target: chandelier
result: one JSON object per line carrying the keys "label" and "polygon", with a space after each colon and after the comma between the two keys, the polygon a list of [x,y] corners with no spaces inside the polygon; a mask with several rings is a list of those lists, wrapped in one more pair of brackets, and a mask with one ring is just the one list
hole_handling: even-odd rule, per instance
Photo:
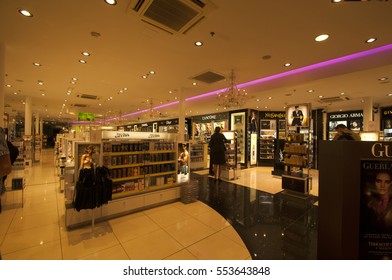
{"label": "chandelier", "polygon": [[153,102],[151,98],[150,99],[146,101],[149,103],[150,107],[149,109],[144,110],[144,112],[141,116],[141,119],[146,120],[156,120],[162,118],[162,113],[154,109],[153,104]]}
{"label": "chandelier", "polygon": [[230,81],[229,87],[222,92],[217,94],[218,106],[225,108],[223,109],[230,108],[238,108],[242,107],[245,103],[247,101],[248,97],[246,92],[239,90],[235,84],[235,79],[234,72],[232,69],[230,77]]}

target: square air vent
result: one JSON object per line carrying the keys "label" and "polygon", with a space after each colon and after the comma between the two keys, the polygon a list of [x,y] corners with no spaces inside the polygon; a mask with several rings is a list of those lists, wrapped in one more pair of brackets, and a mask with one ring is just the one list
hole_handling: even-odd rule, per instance
{"label": "square air vent", "polygon": [[225,79],[225,77],[224,76],[217,73],[211,71],[207,71],[196,76],[192,77],[192,79],[206,83],[210,83],[209,84],[217,82]]}
{"label": "square air vent", "polygon": [[99,100],[99,97],[94,95],[84,94],[78,94],[77,97],[80,98],[88,99],[93,100]]}
{"label": "square air vent", "polygon": [[351,98],[347,96],[335,96],[337,97],[332,97],[320,98],[319,97],[318,102],[323,103],[328,103],[326,104],[333,103],[343,101],[351,100]]}
{"label": "square air vent", "polygon": [[71,104],[72,107],[75,107],[84,108],[88,106],[85,104]]}
{"label": "square air vent", "polygon": [[171,34],[175,34],[180,33],[184,34],[187,32],[204,18],[207,12],[214,6],[207,0],[203,1],[199,0],[130,0],[129,11],[136,12],[142,21]]}

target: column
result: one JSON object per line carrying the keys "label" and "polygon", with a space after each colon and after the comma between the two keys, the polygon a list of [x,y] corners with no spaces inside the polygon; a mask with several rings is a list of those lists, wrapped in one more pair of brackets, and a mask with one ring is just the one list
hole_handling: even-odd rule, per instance
{"label": "column", "polygon": [[185,100],[183,96],[183,91],[181,88],[179,91],[179,123],[178,142],[183,142],[186,140],[184,136],[185,136]]}
{"label": "column", "polygon": [[364,98],[363,107],[363,130],[366,131],[373,131],[375,130],[374,125],[375,127],[373,120],[373,98],[371,97],[366,97]]}
{"label": "column", "polygon": [[5,95],[5,78],[4,80],[5,74],[5,45],[0,43],[0,118],[0,127],[4,127],[4,115],[5,101],[4,103]]}
{"label": "column", "polygon": [[31,136],[32,134],[32,98],[30,97],[26,97],[25,102],[25,130],[24,135]]}
{"label": "column", "polygon": [[35,135],[40,135],[40,115],[41,114],[37,113],[35,115]]}

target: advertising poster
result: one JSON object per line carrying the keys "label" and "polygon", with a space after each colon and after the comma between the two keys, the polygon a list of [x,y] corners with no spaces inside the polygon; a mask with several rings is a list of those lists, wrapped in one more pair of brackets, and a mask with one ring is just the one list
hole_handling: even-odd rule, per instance
{"label": "advertising poster", "polygon": [[286,115],[287,121],[288,126],[294,126],[307,127],[309,124],[309,108],[308,104],[300,104],[296,105],[291,105],[287,107],[287,111]]}
{"label": "advertising poster", "polygon": [[189,147],[189,143],[178,143],[178,159],[177,178],[177,182],[181,183],[190,181],[189,180],[190,175],[189,170],[190,160]]}
{"label": "advertising poster", "polygon": [[372,160],[361,160],[360,212],[360,216],[359,259],[381,259],[388,260],[392,259],[392,170],[392,160]]}

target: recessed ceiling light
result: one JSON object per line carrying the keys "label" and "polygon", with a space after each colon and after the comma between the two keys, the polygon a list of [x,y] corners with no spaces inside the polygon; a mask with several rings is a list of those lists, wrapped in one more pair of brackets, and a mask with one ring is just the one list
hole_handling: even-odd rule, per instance
{"label": "recessed ceiling light", "polygon": [[150,71],[149,74],[153,74],[151,75],[155,74],[155,71]]}
{"label": "recessed ceiling light", "polygon": [[322,98],[324,97],[321,95],[317,97]]}
{"label": "recessed ceiling light", "polygon": [[38,84],[41,85],[45,84],[43,82],[43,81],[38,80]]}
{"label": "recessed ceiling light", "polygon": [[342,2],[342,0],[332,0],[333,3],[337,3]]}
{"label": "recessed ceiling light", "polygon": [[329,35],[325,34],[324,34],[317,36],[315,39],[315,41],[319,42],[327,40],[329,37]]}
{"label": "recessed ceiling light", "polygon": [[313,93],[315,91],[312,89],[307,90],[308,93]]}
{"label": "recessed ceiling light", "polygon": [[33,17],[33,16],[29,11],[24,9],[21,9],[17,11],[24,16],[29,17]]}
{"label": "recessed ceiling light", "polygon": [[378,39],[376,38],[370,38],[366,40],[366,43],[372,43],[376,41]]}
{"label": "recessed ceiling light", "polygon": [[14,91],[14,95],[17,95],[19,93],[15,92]]}
{"label": "recessed ceiling light", "polygon": [[142,78],[145,79],[147,78],[147,75],[143,75]]}
{"label": "recessed ceiling light", "polygon": [[34,62],[33,65],[38,67],[42,66],[40,63],[36,62]]}
{"label": "recessed ceiling light", "polygon": [[198,84],[195,82],[193,82],[193,85],[196,86]]}
{"label": "recessed ceiling light", "polygon": [[88,63],[84,60],[79,60],[80,63],[84,64]]}
{"label": "recessed ceiling light", "polygon": [[382,77],[377,80],[381,81],[385,81],[388,80],[388,77]]}
{"label": "recessed ceiling light", "polygon": [[6,87],[10,87],[8,88],[13,87],[9,84],[7,84]]}
{"label": "recessed ceiling light", "polygon": [[291,66],[291,63],[285,63],[284,66],[287,67]]}
{"label": "recessed ceiling light", "polygon": [[86,52],[82,52],[82,55],[86,56],[90,56],[90,53]]}
{"label": "recessed ceiling light", "polygon": [[197,45],[199,47],[203,45],[203,42],[199,41],[197,41],[194,43],[196,47]]}
{"label": "recessed ceiling light", "polygon": [[115,0],[104,0],[107,4],[112,5],[116,5],[117,3],[117,1]]}
{"label": "recessed ceiling light", "polygon": [[273,99],[271,98],[273,97],[268,97],[269,100]]}
{"label": "recessed ceiling light", "polygon": [[40,94],[43,96],[45,96],[45,93]]}
{"label": "recessed ceiling light", "polygon": [[261,99],[256,99],[257,102],[261,101],[259,100]]}
{"label": "recessed ceiling light", "polygon": [[392,96],[392,93],[388,93],[387,96],[390,97]]}
{"label": "recessed ceiling light", "polygon": [[341,92],[340,95],[345,95],[345,92]]}

